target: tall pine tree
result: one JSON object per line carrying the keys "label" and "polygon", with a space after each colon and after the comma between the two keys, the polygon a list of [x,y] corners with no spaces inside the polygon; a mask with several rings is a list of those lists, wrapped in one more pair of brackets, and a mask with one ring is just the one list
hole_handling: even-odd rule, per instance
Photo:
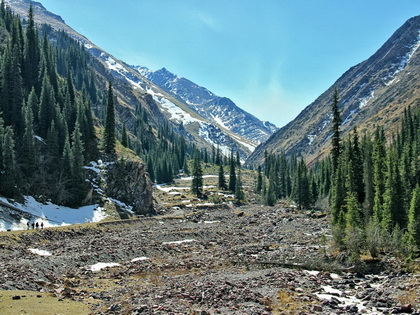
{"label": "tall pine tree", "polygon": [[109,82],[108,95],[108,99],[106,117],[105,123],[104,140],[104,148],[106,153],[110,154],[115,153],[115,146],[116,142],[115,135],[115,109],[113,91],[112,84],[113,83]]}

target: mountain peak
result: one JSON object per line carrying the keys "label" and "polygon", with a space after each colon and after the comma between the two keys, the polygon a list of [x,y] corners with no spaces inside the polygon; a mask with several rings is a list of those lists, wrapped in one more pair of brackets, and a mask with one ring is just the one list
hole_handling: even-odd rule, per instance
{"label": "mountain peak", "polygon": [[172,94],[190,108],[201,116],[224,128],[241,136],[250,141],[255,145],[265,141],[278,129],[274,124],[262,122],[258,119],[237,106],[232,100],[226,97],[221,97],[185,78],[177,76],[165,68],[154,71],[145,72],[142,67],[133,67],[138,71],[167,92]]}
{"label": "mountain peak", "polygon": [[32,4],[34,10],[34,14],[36,18],[38,17],[42,17],[42,23],[46,23],[51,24],[52,21],[56,21],[60,23],[65,24],[64,20],[61,16],[54,14],[49,11],[39,2],[27,0],[5,0],[5,4],[11,6],[13,3],[13,8],[21,17],[26,17],[29,9],[30,4]]}

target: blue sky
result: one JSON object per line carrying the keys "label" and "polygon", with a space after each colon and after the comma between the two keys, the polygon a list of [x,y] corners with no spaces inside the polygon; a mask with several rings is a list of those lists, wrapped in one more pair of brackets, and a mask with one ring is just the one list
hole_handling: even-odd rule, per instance
{"label": "blue sky", "polygon": [[369,57],[409,18],[420,14],[420,0],[167,0],[39,0],[47,9],[61,16],[69,25],[115,57],[133,65],[142,65],[154,70],[164,67],[173,72],[207,88],[218,95],[231,98],[236,104],[262,120],[268,120],[280,127],[286,124],[337,80],[346,70]]}

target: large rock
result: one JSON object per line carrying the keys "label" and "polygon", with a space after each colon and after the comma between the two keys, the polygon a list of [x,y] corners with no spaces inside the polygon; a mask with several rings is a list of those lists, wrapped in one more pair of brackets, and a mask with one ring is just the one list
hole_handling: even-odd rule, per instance
{"label": "large rock", "polygon": [[106,190],[107,196],[123,202],[132,207],[135,213],[141,215],[149,215],[154,214],[152,191],[151,184],[144,164],[137,160],[127,160],[121,159],[116,162],[107,166],[106,183],[107,181]]}

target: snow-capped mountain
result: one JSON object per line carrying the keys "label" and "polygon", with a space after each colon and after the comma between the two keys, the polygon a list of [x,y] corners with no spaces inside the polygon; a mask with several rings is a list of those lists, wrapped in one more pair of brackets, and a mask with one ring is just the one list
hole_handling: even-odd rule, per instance
{"label": "snow-capped mountain", "polygon": [[166,91],[184,102],[190,108],[203,117],[218,125],[239,135],[257,144],[264,142],[278,129],[275,125],[269,122],[264,122],[240,108],[229,98],[217,96],[206,88],[202,87],[187,79],[176,75],[164,68],[156,71],[152,71],[143,66],[133,66],[132,68]]}
{"label": "snow-capped mountain", "polygon": [[342,119],[342,131],[344,135],[356,127],[362,132],[371,132],[378,125],[384,126],[388,136],[399,127],[399,119],[403,111],[407,106],[418,107],[420,98],[420,16],[416,16],[404,23],[379,50],[368,59],[351,68],[345,73],[325,92],[299,114],[294,120],[274,134],[267,142],[259,146],[249,158],[247,164],[258,164],[263,161],[264,151],[273,152],[281,152],[303,154],[312,159],[322,155],[329,143],[331,121],[330,106],[334,89],[338,90],[340,101],[339,105]]}
{"label": "snow-capped mountain", "polygon": [[254,150],[258,143],[236,132],[219,124],[189,107],[181,98],[162,88],[147,77],[146,73],[137,71],[122,61],[114,57],[93,43],[88,39],[67,25],[61,17],[50,12],[43,7],[41,3],[28,0],[6,0],[5,4],[9,6],[18,14],[26,18],[30,3],[33,4],[35,20],[40,24],[50,24],[54,29],[63,30],[83,45],[86,50],[90,52],[96,61],[95,70],[104,86],[110,79],[113,83],[114,93],[118,100],[116,107],[117,119],[125,124],[128,130],[134,128],[135,122],[134,112],[140,107],[147,112],[150,124],[156,128],[166,120],[175,131],[181,132],[191,141],[204,148],[218,147],[226,154],[231,150],[238,151],[243,161]]}

